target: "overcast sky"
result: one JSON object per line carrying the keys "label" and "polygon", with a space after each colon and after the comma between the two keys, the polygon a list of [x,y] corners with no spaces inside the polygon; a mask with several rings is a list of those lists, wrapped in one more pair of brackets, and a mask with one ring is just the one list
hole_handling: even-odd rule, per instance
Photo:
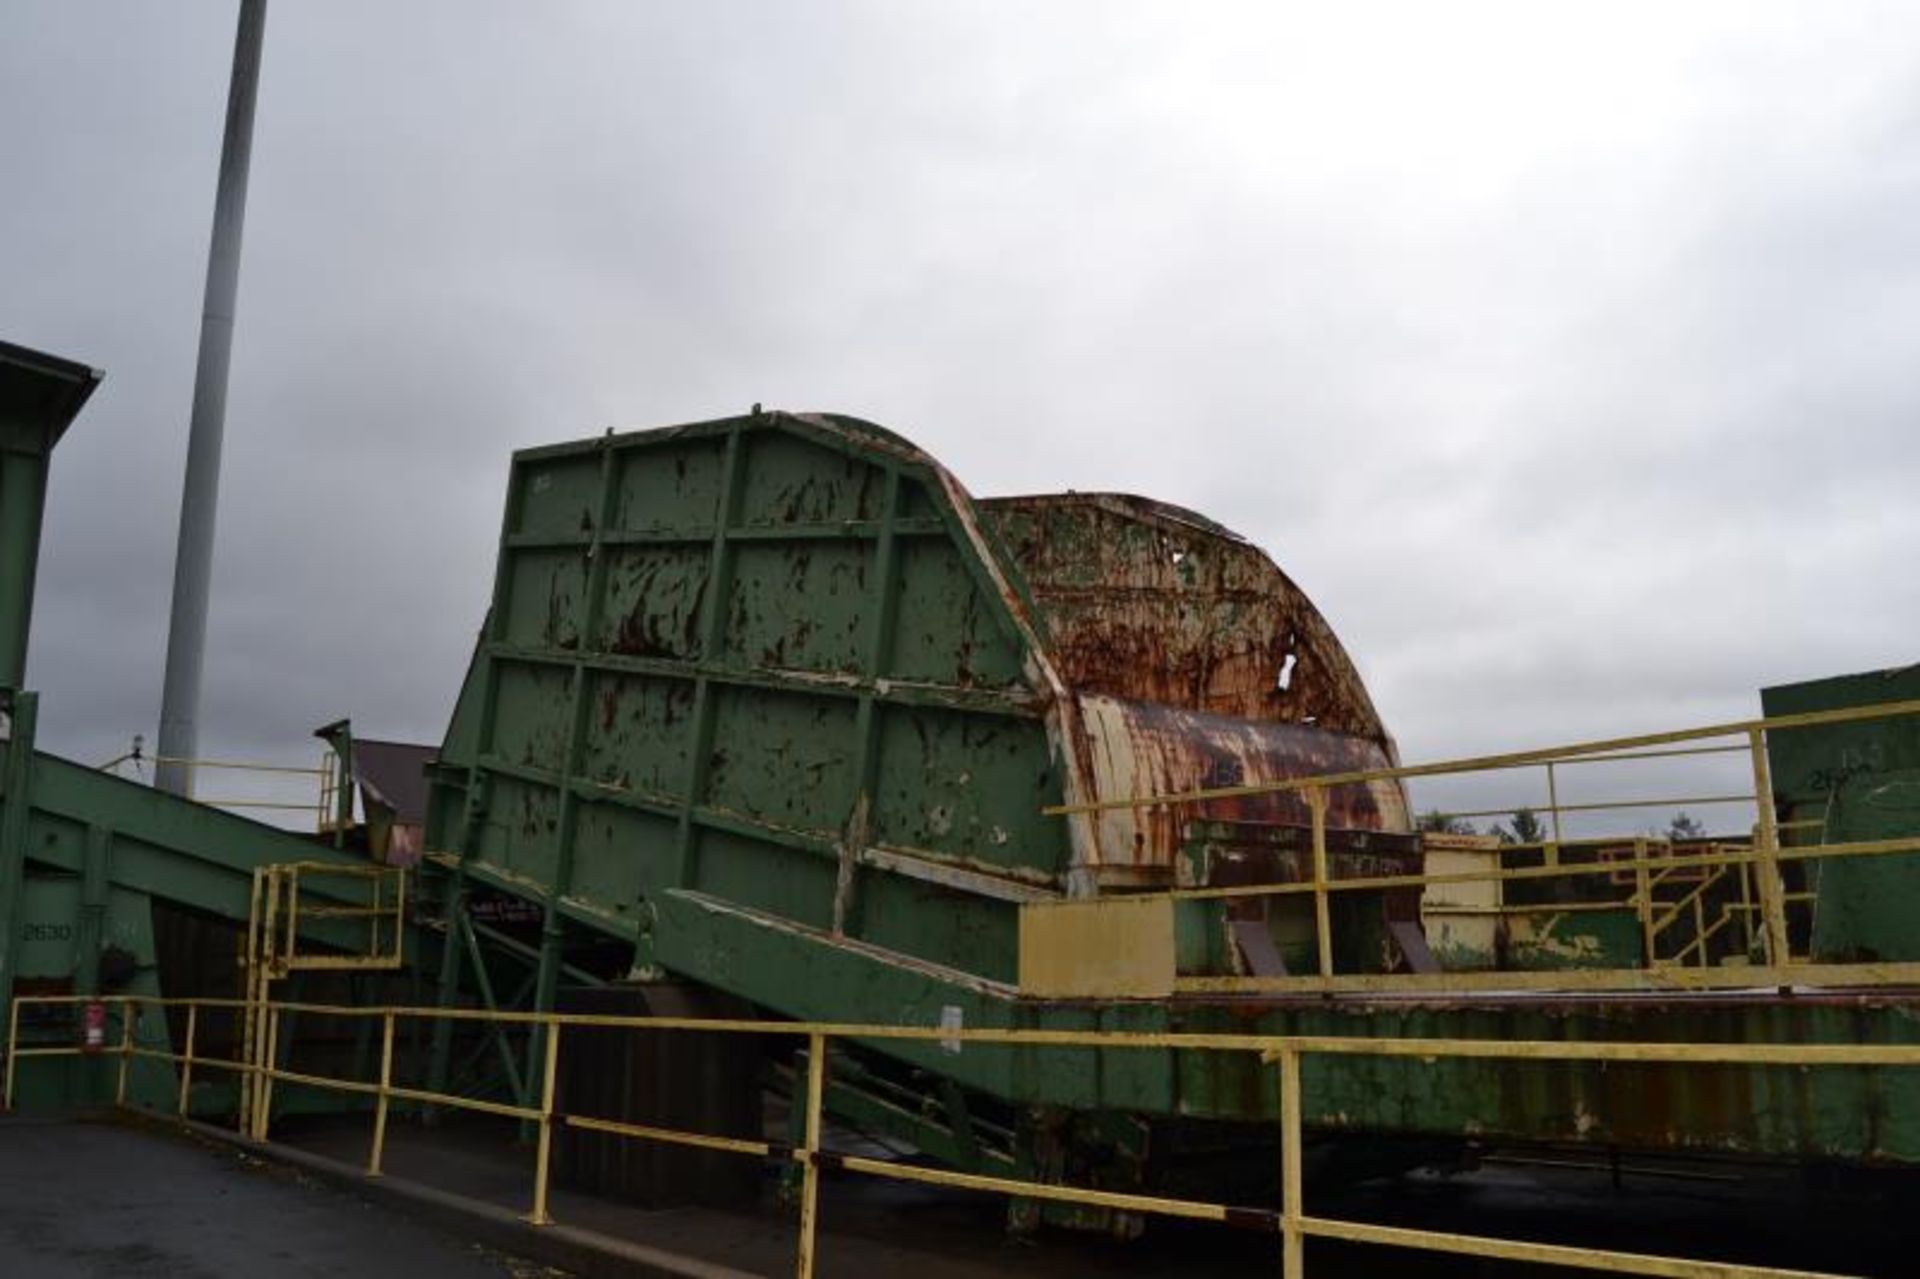
{"label": "overcast sky", "polygon": [[[304,760],[312,727],[346,713],[368,734],[438,741],[486,601],[510,449],[769,406],[849,412],[892,426],[942,458],[975,493],[1120,489],[1189,505],[1254,538],[1313,596],[1352,652],[1409,761],[1750,715],[1762,684],[1920,661],[1920,12],[1901,4],[1490,5],[358,3],[276,0],[269,13],[228,420],[202,741],[206,753]],[[107,379],[56,456],[30,662],[48,748],[97,761],[157,724],[180,484],[235,4],[8,0],[0,26],[0,337],[96,364]]]}

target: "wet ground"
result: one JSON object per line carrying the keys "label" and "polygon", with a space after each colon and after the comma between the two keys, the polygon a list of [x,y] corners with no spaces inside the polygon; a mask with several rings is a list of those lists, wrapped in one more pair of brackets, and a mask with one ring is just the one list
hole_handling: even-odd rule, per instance
{"label": "wet ground", "polygon": [[481,1249],[358,1199],[222,1148],[110,1125],[11,1118],[0,1120],[0,1273],[12,1279],[221,1279],[269,1274],[281,1279],[351,1276],[360,1279],[530,1279],[552,1272]]}
{"label": "wet ground", "polygon": [[[410,1213],[221,1144],[163,1127],[0,1120],[0,1274],[67,1279],[213,1279],[259,1275],[493,1279],[561,1276],[564,1272],[481,1248]],[[1811,1178],[1797,1170],[1702,1164],[1675,1176],[1627,1169],[1617,1183],[1609,1170],[1501,1159],[1464,1175],[1417,1174],[1354,1186],[1309,1200],[1311,1213],[1396,1225],[1866,1276],[1920,1275],[1920,1196],[1891,1182]],[[838,1173],[823,1181],[819,1274],[827,1276],[909,1275],[914,1279],[1053,1279],[1076,1274],[1158,1279],[1278,1273],[1278,1239],[1219,1227],[1162,1222],[1130,1244],[1056,1230],[1018,1239],[1007,1236],[1003,1203],[991,1197],[896,1185]],[[768,1178],[763,1204],[742,1211],[638,1206],[556,1189],[552,1213],[571,1226],[755,1274],[792,1274],[795,1220]],[[533,1157],[508,1125],[471,1124],[432,1130],[397,1122],[390,1133],[387,1185],[419,1183],[518,1213],[527,1209]],[[1574,1271],[1318,1242],[1309,1244],[1308,1267],[1314,1278],[1543,1279]],[[286,1122],[275,1140],[352,1168],[366,1157],[364,1121]]]}

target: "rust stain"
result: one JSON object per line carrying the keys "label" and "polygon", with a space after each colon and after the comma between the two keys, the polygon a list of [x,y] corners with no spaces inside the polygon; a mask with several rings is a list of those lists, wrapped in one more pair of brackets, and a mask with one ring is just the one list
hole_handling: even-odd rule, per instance
{"label": "rust stain", "polygon": [[[1318,774],[1386,767],[1387,753],[1375,742],[1311,726],[1228,717],[1152,703],[1085,695],[1079,699],[1082,722],[1091,745],[1097,789],[1105,796],[1165,794],[1207,788],[1265,783]],[[1185,805],[1114,809],[1095,815],[1110,862],[1117,858],[1137,868],[1156,868],[1171,876],[1187,824],[1211,820],[1307,827],[1312,817],[1298,792],[1275,792]],[[1405,797],[1395,783],[1340,786],[1329,791],[1329,830],[1406,831],[1410,825]]]}
{"label": "rust stain", "polygon": [[[1068,802],[1088,802],[1098,797],[1087,736],[1068,681],[1062,676],[1024,595],[1015,583],[1017,568],[997,555],[981,517],[987,507],[976,501],[950,473],[929,459],[926,464],[928,472],[945,496],[955,516],[959,534],[978,558],[1025,650],[1028,681],[1042,701],[1049,734],[1065,766],[1061,789]],[[1069,820],[1069,840],[1073,854],[1066,885],[1069,896],[1089,895],[1097,890],[1097,877],[1104,858],[1098,824],[1079,818]]]}
{"label": "rust stain", "polygon": [[[977,504],[1019,572],[1042,624],[1047,658],[1071,693],[1072,753],[1084,760],[1094,794],[1114,798],[1279,781],[1328,772],[1378,769],[1397,763],[1395,749],[1352,662],[1312,602],[1259,548],[1200,515],[1144,498],[1107,494],[1066,494],[984,500]],[[1222,820],[1304,826],[1311,819],[1299,794],[1277,793],[1187,806],[1115,810],[1090,816],[1100,881],[1114,886],[1171,882],[1176,871],[1182,830],[1192,820]],[[1405,793],[1395,782],[1339,788],[1329,796],[1328,827],[1366,831],[1407,831],[1411,827]]]}
{"label": "rust stain", "polygon": [[1197,514],[1145,498],[1111,494],[1068,494],[981,500],[1020,569],[1047,624],[1050,653],[1067,683],[1083,693],[1162,704],[1231,717],[1311,725],[1373,740],[1391,755],[1391,741],[1352,662],[1311,600],[1258,547]]}

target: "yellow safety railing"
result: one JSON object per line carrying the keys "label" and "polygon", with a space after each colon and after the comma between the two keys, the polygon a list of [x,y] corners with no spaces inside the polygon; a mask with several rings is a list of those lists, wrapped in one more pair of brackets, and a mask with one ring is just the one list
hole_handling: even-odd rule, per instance
{"label": "yellow safety railing", "polygon": [[[239,1017],[249,1005],[245,999],[173,998],[119,995],[16,995],[10,1008],[4,1085],[4,1110],[13,1110],[19,1061],[55,1057],[118,1057],[114,1104],[126,1106],[131,1062],[140,1059],[161,1060],[179,1067],[177,1114],[186,1117],[195,1067],[249,1075],[257,1072],[259,1066],[245,1058],[208,1057],[197,1052],[201,1009],[231,1009]],[[80,1007],[91,1004],[119,1010],[119,1030],[112,1045],[91,1046],[84,1043],[22,1046],[20,1039],[20,1011],[26,1005]],[[177,1054],[138,1046],[135,1037],[143,1008],[164,1008],[184,1007],[186,1015],[182,1052]]]}
{"label": "yellow safety railing", "polygon": [[[405,869],[377,863],[304,861],[267,864],[254,869],[245,964],[275,980],[301,970],[394,970],[402,965],[407,882]],[[301,951],[301,927],[317,920],[359,921],[366,929],[364,944],[348,950]],[[343,891],[337,888],[326,902],[303,901],[301,883],[318,880],[346,885],[348,896],[357,891],[361,901],[339,901]]]}
{"label": "yellow safety railing", "polygon": [[[253,870],[245,947],[240,961],[245,991],[242,1058],[252,1061],[274,1049],[268,1013],[273,985],[296,971],[395,971],[403,965],[407,875],[404,869],[376,863],[340,863],[305,861],[262,865]],[[300,951],[301,925],[323,919],[361,922],[366,929],[364,945],[350,950]],[[361,902],[315,904],[302,901],[301,882],[322,879],[362,886]],[[243,1080],[243,1096],[250,1105],[259,1087],[250,1075]]]}
{"label": "yellow safety railing", "polygon": [[[1691,957],[1701,966],[1707,966],[1711,953],[1708,943],[1736,917],[1725,903],[1713,922],[1708,922],[1707,896],[1716,889],[1721,889],[1733,867],[1717,866],[1709,869],[1685,895],[1672,902],[1665,912],[1649,919],[1645,925],[1646,945],[1649,962],[1654,966],[1664,962],[1686,964]],[[1671,956],[1662,957],[1659,947],[1660,939],[1677,925],[1690,921],[1694,932]]]}
{"label": "yellow safety railing", "polygon": [[[1160,895],[1183,900],[1310,899],[1315,958],[1311,972],[1177,977],[1172,988],[1189,993],[1371,992],[1384,990],[1669,989],[1920,984],[1920,962],[1821,963],[1793,950],[1789,936],[1808,927],[1815,894],[1791,887],[1782,872],[1828,860],[1920,854],[1920,831],[1896,839],[1829,841],[1822,820],[1779,822],[1767,751],[1768,733],[1920,715],[1920,700],[1760,719],[1506,754],[1047,808],[1049,815],[1092,815],[1108,810],[1192,806],[1211,801],[1290,792],[1299,795],[1308,813],[1312,843],[1298,879],[1286,882],[1176,888]],[[1618,900],[1531,901],[1495,909],[1519,915],[1632,908],[1641,918],[1643,954],[1640,966],[1419,972],[1337,972],[1332,904],[1335,894],[1423,890],[1436,885],[1564,883],[1597,877],[1632,889]],[[1543,769],[1552,838],[1500,847],[1497,865],[1436,873],[1421,869],[1398,874],[1336,875],[1330,859],[1328,815],[1335,791],[1369,784]],[[1740,793],[1566,804],[1559,799],[1559,771],[1569,766],[1728,753],[1745,755],[1752,788]],[[1623,836],[1561,838],[1563,814],[1741,804],[1753,811],[1750,838],[1717,840],[1700,847],[1655,838]],[[1694,937],[1666,952],[1656,943],[1679,922],[1697,920]],[[1708,943],[1735,927],[1746,944],[1717,955]],[[1709,887],[1730,875],[1729,900],[1710,911]],[[1518,805],[1457,816],[1511,814]],[[1472,913],[1473,907],[1455,906],[1448,913]]]}
{"label": "yellow safety railing", "polygon": [[[175,1112],[187,1117],[190,1070],[211,1065],[256,1076],[260,1083],[239,1118],[242,1133],[263,1143],[270,1137],[273,1085],[283,1083],[373,1097],[373,1129],[366,1176],[381,1176],[390,1104],[397,1099],[531,1121],[538,1131],[529,1222],[553,1224],[549,1191],[554,1133],[561,1127],[794,1163],[802,1172],[795,1274],[812,1279],[817,1257],[820,1175],[823,1170],[1236,1226],[1275,1234],[1286,1279],[1305,1279],[1305,1241],[1323,1239],[1671,1279],[1844,1279],[1833,1274],[1397,1227],[1310,1214],[1305,1210],[1301,1062],[1312,1056],[1511,1060],[1557,1063],[1657,1063],[1805,1068],[1920,1067],[1920,1044],[1789,1044],[1560,1042],[1025,1030],[506,1012],[409,1007],[361,1007],[285,1002],[269,1005],[266,1049],[253,1061],[212,1061],[194,1054],[193,1030],[199,1007],[234,1007],[239,1001],[114,997],[106,1001],[123,1006],[118,1104],[127,1104],[126,1062],[143,1057],[174,1062],[183,1070]],[[1254,1054],[1275,1067],[1282,1187],[1279,1206],[1236,1205],[946,1170],[830,1151],[823,1146],[823,1106],[831,1043],[853,1041],[922,1041],[1036,1048],[1127,1049]],[[803,1037],[807,1045],[803,1140],[798,1146],[565,1113],[556,1099],[562,1028],[568,1027]],[[542,1028],[545,1045],[539,1105],[519,1106],[395,1084],[396,1026],[402,1019],[504,1022]],[[291,1071],[278,1064],[281,1017],[288,1014],[379,1019],[382,1045],[377,1081]],[[181,1055],[138,1047],[133,1040],[138,1007],[187,1007],[186,1049]],[[83,1053],[85,1048],[18,1045],[19,1010],[24,1004],[83,1004],[84,996],[19,996],[10,1011],[5,1100],[11,1108],[17,1064],[23,1059]]]}
{"label": "yellow safety railing", "polygon": [[[317,767],[271,764],[248,761],[146,755],[137,747],[99,766],[99,771],[118,774],[125,764],[178,764],[186,767],[190,797],[209,806],[248,812],[314,813],[314,832],[324,834],[334,831],[340,781],[337,756],[331,748],[324,751]],[[196,792],[201,771],[220,776],[313,779],[306,784],[316,786],[315,800],[271,799],[241,795],[206,798]]]}

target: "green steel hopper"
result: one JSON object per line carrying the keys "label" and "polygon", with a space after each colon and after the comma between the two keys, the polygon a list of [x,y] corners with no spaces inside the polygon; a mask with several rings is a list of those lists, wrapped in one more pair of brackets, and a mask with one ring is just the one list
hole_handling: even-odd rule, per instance
{"label": "green steel hopper", "polygon": [[[479,880],[551,900],[558,916],[631,937],[639,969],[659,967],[794,1014],[858,1001],[789,991],[799,954],[831,954],[980,991],[1016,981],[1019,904],[1175,885],[1196,873],[1173,815],[1161,809],[1063,821],[1041,813],[1052,804],[1386,765],[1394,750],[1351,663],[1311,603],[1257,548],[1192,513],[1135,498],[1083,494],[977,502],[929,456],[884,429],[847,418],[773,413],[519,452],[515,457],[492,610],[434,773],[427,842]],[[1337,826],[1389,833],[1407,830],[1405,799],[1392,785],[1353,788]],[[1264,796],[1207,816],[1305,822],[1297,797]]]}
{"label": "green steel hopper", "polygon": [[[673,975],[790,1016],[1004,1025],[1016,1018],[1022,905],[1298,873],[1301,841],[1272,838],[1308,823],[1297,795],[1264,795],[1177,815],[1149,808],[1060,820],[1045,806],[1390,765],[1395,751],[1353,665],[1312,603],[1258,548],[1197,514],[1139,498],[1087,493],[977,501],[929,455],[879,426],[832,415],[761,414],[524,451],[514,456],[492,608],[435,768],[426,845],[469,883],[523,894],[548,905],[537,1006],[551,1006],[570,929],[630,939],[635,973]],[[1182,912],[1174,943],[1193,972],[1226,963],[1281,965],[1298,952],[1302,920],[1259,903],[1231,913],[1213,904]],[[1354,866],[1414,864],[1404,793],[1390,783],[1341,789],[1334,857]],[[1083,1081],[1016,1082],[1012,1055],[900,1050],[999,1097],[1085,1096]],[[1407,906],[1379,896],[1351,907],[1387,938]],[[1075,963],[1126,964],[1121,945],[1087,950]],[[451,945],[440,977],[450,995],[460,980],[461,954]],[[1208,819],[1209,839],[1189,840],[1192,817]]]}
{"label": "green steel hopper", "polygon": [[[747,416],[526,450],[514,455],[491,606],[430,784],[427,859],[449,873],[448,902],[507,892],[543,906],[532,1005],[554,1008],[569,955],[587,937],[628,945],[636,989],[696,989],[796,1019],[891,1024],[1458,1038],[1906,1042],[1903,994],[1787,1001],[1748,991],[1677,999],[1655,993],[1453,992],[1426,944],[1417,889],[1335,893],[1322,927],[1308,895],[1169,900],[1164,890],[1307,881],[1312,814],[1299,791],[1258,791],[1261,783],[1394,766],[1395,749],[1354,667],[1319,612],[1262,551],[1200,515],[1138,497],[1076,493],[980,501],[923,451],[885,429],[843,416],[755,412]],[[1623,1096],[1633,1072],[1521,1062],[1326,1059],[1307,1063],[1305,1098],[1316,1130],[1427,1141],[1516,1140],[1909,1162],[1920,1157],[1920,1098],[1905,1077],[1825,1077],[1815,1088],[1781,1068],[1655,1069]],[[1277,1110],[1272,1068],[1242,1058],[1168,1051],[991,1048],[894,1041],[836,1066],[828,1103],[843,1116],[965,1166],[1006,1160],[1154,1174],[1199,1151],[1232,1152]],[[1402,877],[1424,865],[1400,782],[1389,778],[1326,787],[1325,853],[1331,878]],[[1423,996],[1206,995],[1207,983],[1309,972],[1318,962],[1341,977],[1412,973]],[[1047,807],[1252,787],[1208,802],[1124,805],[1049,817]],[[464,956],[450,929],[438,976],[443,1003],[462,1000]],[[985,1130],[1012,1135],[996,1157],[981,1153]]]}

